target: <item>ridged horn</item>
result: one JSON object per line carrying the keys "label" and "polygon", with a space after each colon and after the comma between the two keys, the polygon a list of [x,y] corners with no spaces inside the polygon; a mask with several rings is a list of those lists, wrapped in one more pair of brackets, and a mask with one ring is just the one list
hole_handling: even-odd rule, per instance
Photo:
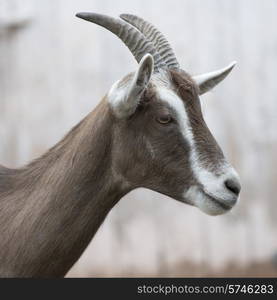
{"label": "ridged horn", "polygon": [[138,29],[127,23],[119,19],[116,19],[112,17],[100,14],[94,13],[83,12],[81,13],[77,13],[76,16],[87,21],[97,24],[105,28],[113,33],[120,38],[129,49],[137,61],[138,63],[145,54],[149,53],[153,56],[154,62],[154,71],[156,72],[161,68],[165,68],[166,66],[158,52],[155,48],[154,44],[145,38],[145,37]]}
{"label": "ridged horn", "polygon": [[169,43],[162,33],[155,27],[150,23],[137,16],[129,14],[121,14],[120,17],[127,22],[131,24],[135,27],[141,32],[142,32],[145,37],[152,42],[168,68],[179,68],[179,64],[173,51]]}

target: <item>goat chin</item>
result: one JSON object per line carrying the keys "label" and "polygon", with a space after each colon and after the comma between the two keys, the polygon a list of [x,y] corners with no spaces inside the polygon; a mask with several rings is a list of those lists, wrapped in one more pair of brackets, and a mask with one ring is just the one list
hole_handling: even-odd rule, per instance
{"label": "goat chin", "polygon": [[227,201],[213,197],[209,195],[196,186],[191,186],[185,194],[185,197],[190,204],[198,208],[203,212],[208,215],[214,216],[221,215],[230,211],[234,205]]}

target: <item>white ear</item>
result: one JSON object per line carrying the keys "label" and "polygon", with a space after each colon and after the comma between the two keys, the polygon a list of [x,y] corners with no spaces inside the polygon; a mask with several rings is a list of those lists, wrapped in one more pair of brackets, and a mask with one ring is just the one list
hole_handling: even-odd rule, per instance
{"label": "white ear", "polygon": [[200,95],[210,90],[211,89],[223,80],[231,71],[236,64],[236,62],[234,61],[226,67],[212,72],[199,75],[195,76],[193,76],[194,81],[196,82],[199,88],[199,93]]}
{"label": "white ear", "polygon": [[111,106],[116,116],[120,118],[127,118],[134,113],[139,103],[141,95],[147,87],[151,78],[154,67],[154,62],[153,58],[151,54],[146,54],[141,60],[138,67],[137,71],[133,75],[132,79],[124,83],[124,80],[116,83],[111,89],[108,95],[108,99]]}

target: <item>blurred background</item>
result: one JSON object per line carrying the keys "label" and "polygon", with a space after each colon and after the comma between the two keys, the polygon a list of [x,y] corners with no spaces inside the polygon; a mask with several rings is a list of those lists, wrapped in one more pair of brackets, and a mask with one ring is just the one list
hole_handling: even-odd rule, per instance
{"label": "blurred background", "polygon": [[136,63],[131,54],[119,39],[101,27],[75,18],[75,12],[90,11],[117,16],[122,12],[137,14],[154,24],[165,34],[172,46],[182,67],[192,75],[223,67],[235,59],[239,63],[229,77],[212,92],[203,97],[204,116],[208,125],[230,161],[240,174],[243,188],[240,202],[232,212],[218,217],[207,216],[195,208],[190,207],[152,191],[141,189],[132,192],[122,199],[110,213],[85,252],[69,273],[68,277],[104,276],[277,276],[277,121],[277,84],[276,80],[277,64],[277,0],[243,0],[131,0],[57,0],[53,1],[31,0],[0,0],[0,163],[9,167],[19,167],[45,152],[48,148],[60,140],[70,129],[90,112],[105,94],[114,82],[135,69]]}

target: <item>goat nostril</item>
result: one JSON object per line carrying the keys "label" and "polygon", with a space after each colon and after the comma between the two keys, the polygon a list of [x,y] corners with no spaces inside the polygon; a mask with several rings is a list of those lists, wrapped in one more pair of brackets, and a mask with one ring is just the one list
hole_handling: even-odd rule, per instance
{"label": "goat nostril", "polygon": [[233,179],[229,179],[224,182],[226,188],[232,192],[236,195],[239,195],[241,188],[240,184],[237,180]]}

